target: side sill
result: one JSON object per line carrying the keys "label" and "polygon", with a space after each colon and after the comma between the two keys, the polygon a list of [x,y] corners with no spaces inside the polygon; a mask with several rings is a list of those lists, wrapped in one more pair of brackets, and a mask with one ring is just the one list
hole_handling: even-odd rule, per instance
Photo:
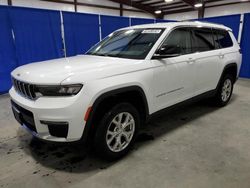
{"label": "side sill", "polygon": [[149,115],[147,121],[146,119],[146,123],[148,123],[155,119],[156,118],[163,114],[168,113],[173,110],[175,110],[182,106],[190,105],[190,104],[200,101],[200,100],[215,96],[217,89],[213,90],[212,90],[196,96],[181,102],[168,107],[159,111],[152,113],[154,114]]}

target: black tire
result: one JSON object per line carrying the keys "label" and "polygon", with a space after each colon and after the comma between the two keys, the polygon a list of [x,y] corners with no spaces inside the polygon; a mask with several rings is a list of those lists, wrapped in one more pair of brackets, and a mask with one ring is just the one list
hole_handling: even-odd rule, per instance
{"label": "black tire", "polygon": [[[233,90],[234,84],[234,80],[232,75],[228,74],[226,74],[222,79],[217,90],[217,92],[214,98],[214,102],[216,106],[222,107],[226,105],[227,105],[231,98]],[[223,89],[225,86],[226,82],[230,81],[231,87],[230,91],[225,92],[228,94],[227,97],[223,98],[223,94],[222,93],[224,92]]]}
{"label": "black tire", "polygon": [[[127,154],[131,147],[134,143],[136,137],[140,126],[140,118],[139,114],[137,110],[134,106],[129,103],[119,103],[113,107],[106,113],[103,115],[99,122],[94,139],[94,148],[96,152],[100,157],[105,159],[108,160],[115,160],[120,158]],[[117,141],[117,139],[121,141],[118,142],[121,143],[122,141],[126,142],[125,135],[123,139],[123,133],[115,137],[111,136],[108,140],[107,134],[108,130],[112,129],[111,126],[115,127],[112,133],[119,134],[118,132],[123,128],[116,130],[119,126],[111,121],[116,120],[115,118],[120,118],[119,115],[120,114],[122,118],[129,116],[130,120],[128,121],[134,122],[133,125],[129,126],[130,127],[128,128],[133,127],[134,132],[130,130],[132,132],[131,135],[128,144],[125,148],[120,151],[112,151],[111,146],[109,146],[113,144],[113,149],[119,147],[115,147],[115,145]],[[113,139],[113,141],[109,144],[108,145],[108,141]],[[123,145],[121,144],[118,145],[121,146]],[[123,118],[123,122],[125,121]]]}

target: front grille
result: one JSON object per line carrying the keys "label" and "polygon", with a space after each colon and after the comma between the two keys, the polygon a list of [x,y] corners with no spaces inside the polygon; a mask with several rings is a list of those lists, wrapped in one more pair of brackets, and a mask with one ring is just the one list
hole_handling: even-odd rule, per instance
{"label": "front grille", "polygon": [[26,83],[15,79],[16,78],[12,78],[13,85],[16,91],[23,96],[30,99],[34,100],[36,98],[35,89],[35,85]]}

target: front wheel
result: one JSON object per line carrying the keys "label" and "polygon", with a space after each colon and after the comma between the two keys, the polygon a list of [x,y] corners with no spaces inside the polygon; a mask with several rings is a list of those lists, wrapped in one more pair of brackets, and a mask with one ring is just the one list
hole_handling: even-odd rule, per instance
{"label": "front wheel", "polygon": [[215,102],[217,106],[221,106],[222,107],[224,106],[229,102],[232,95],[234,83],[233,82],[233,77],[231,75],[228,75],[224,76],[220,84],[217,92],[215,98]]}
{"label": "front wheel", "polygon": [[140,119],[139,114],[136,108],[132,105],[128,103],[121,103],[116,105],[102,117],[98,127],[95,135],[94,142],[95,149],[100,156],[105,158],[109,160],[114,160],[119,158],[123,156],[127,153],[134,142],[135,138],[137,134],[140,123]]}

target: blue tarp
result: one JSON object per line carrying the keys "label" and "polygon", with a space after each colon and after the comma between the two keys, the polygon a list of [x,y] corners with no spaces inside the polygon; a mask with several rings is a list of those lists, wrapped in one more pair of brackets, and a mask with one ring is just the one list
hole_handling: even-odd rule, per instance
{"label": "blue tarp", "polygon": [[204,21],[216,23],[226,25],[224,26],[230,27],[233,31],[234,34],[237,40],[238,36],[240,23],[240,19],[241,15],[230,15],[228,16],[212,17],[209,18],[199,19],[200,21]]}
{"label": "blue tarp", "polygon": [[19,65],[23,65],[28,63],[46,60],[62,57],[62,49],[61,27],[60,18],[60,11],[56,11],[37,9],[25,8],[9,7],[9,14],[15,37],[16,53]]}
{"label": "blue tarp", "polygon": [[240,77],[250,78],[250,13],[244,15],[244,21],[242,37],[241,42],[242,53],[243,55],[242,64],[240,73]]}
{"label": "blue tarp", "polygon": [[116,30],[124,27],[128,27],[129,25],[129,18],[125,17],[109,16],[101,16],[101,24],[102,38],[104,38],[111,33]]}
{"label": "blue tarp", "polygon": [[67,56],[73,56],[78,54],[82,54],[87,51],[90,47],[97,43],[100,39],[99,34],[99,19],[98,15],[90,14],[77,13],[63,12],[64,26],[65,39]]}
{"label": "blue tarp", "polygon": [[[0,93],[3,93],[9,90],[11,84],[10,77],[10,72],[18,66],[33,62],[63,57],[63,47],[61,29],[60,12],[56,11],[28,8],[0,6],[0,89]],[[84,53],[92,46],[100,40],[99,25],[99,16],[94,14],[88,14],[68,12],[63,12],[65,40],[67,56],[71,56]],[[241,44],[243,55],[243,59],[242,68],[240,72],[240,76],[250,78],[250,14],[245,14],[245,19]],[[129,18],[124,17],[106,16],[101,16],[101,22],[102,36],[103,38],[115,30],[120,28],[129,26]],[[232,15],[230,16],[226,16],[207,18],[200,20],[205,21],[223,24],[233,29],[235,36],[238,37],[240,21],[240,15]],[[131,18],[131,25],[135,25],[164,22],[170,22],[170,20],[166,20],[139,18]]]}
{"label": "blue tarp", "polygon": [[9,8],[0,6],[0,56],[0,93],[4,93],[8,91],[10,88],[11,84],[10,73],[17,65],[15,50],[14,41],[12,35],[12,31],[8,14],[8,9]]}
{"label": "blue tarp", "polygon": [[131,18],[131,24],[132,26],[135,25],[148,24],[153,23],[156,21],[154,19],[140,18]]}

